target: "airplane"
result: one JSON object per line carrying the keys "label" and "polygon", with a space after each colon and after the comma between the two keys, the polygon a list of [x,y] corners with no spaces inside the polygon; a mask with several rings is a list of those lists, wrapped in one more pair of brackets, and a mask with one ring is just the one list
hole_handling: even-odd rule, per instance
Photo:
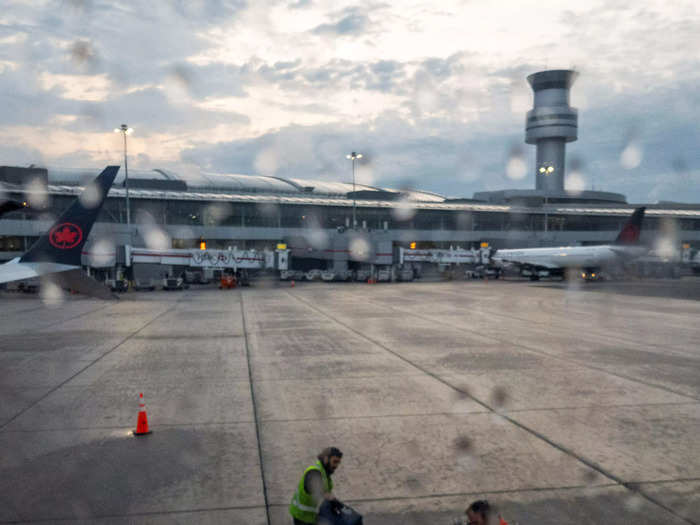
{"label": "airplane", "polygon": [[26,201],[21,202],[17,201],[10,200],[6,200],[0,204],[0,217],[5,214],[14,211],[28,207],[28,205]]}
{"label": "airplane", "polygon": [[641,207],[636,209],[625,224],[615,240],[612,244],[591,246],[511,249],[505,249],[497,250],[492,259],[501,266],[514,265],[519,267],[523,275],[529,275],[531,280],[536,281],[542,276],[559,276],[564,278],[569,270],[581,270],[581,277],[585,280],[596,280],[600,278],[601,268],[644,256],[650,248],[640,245],[639,240],[645,208]]}
{"label": "airplane", "polygon": [[83,272],[81,266],[81,255],[89,234],[116,176],[120,166],[107,166],[94,181],[86,185],[83,191],[55,222],[50,229],[39,238],[21,257],[17,257],[0,266],[0,284],[39,277],[51,280],[61,287],[70,288],[81,293],[105,299],[115,297],[106,287]]}

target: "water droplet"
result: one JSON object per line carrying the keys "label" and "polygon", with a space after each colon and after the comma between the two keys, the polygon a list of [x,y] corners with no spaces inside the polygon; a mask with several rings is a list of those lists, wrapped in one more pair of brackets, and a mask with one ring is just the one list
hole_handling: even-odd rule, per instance
{"label": "water droplet", "polygon": [[583,476],[583,480],[585,484],[590,485],[594,483],[598,478],[598,474],[593,470],[588,469],[584,472]]}
{"label": "water droplet", "polygon": [[639,145],[631,141],[625,148],[622,152],[620,156],[620,163],[623,168],[628,169],[633,169],[639,166],[643,157],[643,153]]}
{"label": "water droplet", "polygon": [[402,199],[396,202],[396,206],[392,210],[392,215],[395,220],[400,221],[407,221],[412,219],[415,215],[416,211],[412,203],[411,203],[406,199]]}
{"label": "water droplet", "polygon": [[465,399],[470,397],[471,395],[469,387],[466,385],[458,385],[456,386],[457,390],[454,391],[453,396],[457,398],[458,399]]}
{"label": "water droplet", "polygon": [[80,40],[73,43],[70,48],[70,56],[74,63],[80,66],[88,66],[96,61],[96,54],[90,42],[88,41],[82,41]]}
{"label": "water droplet", "polygon": [[32,178],[25,186],[25,190],[28,202],[33,209],[43,209],[49,206],[49,198],[45,184],[39,178]]}
{"label": "water droplet", "polygon": [[642,507],[644,502],[642,497],[637,494],[633,494],[625,500],[625,506],[629,511],[635,512],[639,511]]}
{"label": "water droplet", "polygon": [[278,168],[279,162],[278,153],[273,149],[269,148],[260,152],[256,157],[254,163],[255,168],[261,175],[274,175]]}
{"label": "water droplet", "polygon": [[471,439],[467,436],[459,436],[455,439],[454,444],[455,448],[460,452],[467,452],[471,451],[473,445]]}
{"label": "water droplet", "polygon": [[507,389],[501,386],[496,386],[491,393],[491,401],[493,405],[497,408],[501,408],[505,406],[509,399],[509,395]]}
{"label": "water droplet", "polygon": [[79,196],[79,201],[85,208],[90,209],[97,207],[100,203],[102,196],[101,190],[99,186],[95,185],[94,181],[85,186],[83,192]]}
{"label": "water droplet", "polygon": [[506,173],[508,177],[513,180],[517,180],[521,179],[525,177],[527,172],[525,160],[522,156],[514,156],[509,159],[506,168]]}
{"label": "water droplet", "polygon": [[40,288],[40,298],[45,305],[50,308],[54,308],[63,304],[65,300],[65,292],[55,283],[46,279],[46,281],[42,282]]}
{"label": "water droplet", "polygon": [[329,242],[329,238],[326,232],[319,228],[313,228],[306,236],[307,240],[308,240],[312,247],[318,250],[320,249],[324,249],[328,246]]}
{"label": "water droplet", "polygon": [[88,265],[92,267],[102,267],[113,266],[115,259],[115,252],[116,248],[113,240],[103,238],[95,241],[87,250],[88,256]]}
{"label": "water droplet", "polygon": [[350,253],[353,258],[357,260],[368,260],[370,256],[371,247],[368,241],[362,237],[356,237],[350,241],[349,247]]}

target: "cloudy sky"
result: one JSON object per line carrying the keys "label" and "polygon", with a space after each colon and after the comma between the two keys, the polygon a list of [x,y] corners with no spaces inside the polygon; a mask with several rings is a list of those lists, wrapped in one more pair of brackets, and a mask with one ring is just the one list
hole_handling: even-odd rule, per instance
{"label": "cloudy sky", "polygon": [[136,130],[129,140],[130,167],[272,175],[347,181],[352,175],[345,154],[353,150],[366,154],[358,171],[358,182],[393,187],[415,187],[457,197],[485,189],[534,188],[534,147],[523,144],[525,114],[533,102],[526,75],[547,68],[574,68],[581,73],[572,91],[572,105],[579,108],[579,140],[567,147],[574,187],[622,192],[633,202],[700,201],[700,4],[695,0],[656,1],[444,0],[439,2],[207,0],[128,2],[78,0],[15,2],[5,0],[0,21],[0,164],[98,168],[108,163],[121,163],[122,142],[112,128],[126,122]]}

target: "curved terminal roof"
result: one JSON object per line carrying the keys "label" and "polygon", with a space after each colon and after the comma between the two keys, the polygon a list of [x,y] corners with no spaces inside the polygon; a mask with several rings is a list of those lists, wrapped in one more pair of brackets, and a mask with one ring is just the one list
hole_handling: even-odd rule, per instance
{"label": "curved terminal roof", "polygon": [[[334,206],[349,206],[347,193],[352,192],[352,184],[302,179],[288,179],[266,176],[215,174],[200,172],[183,176],[167,170],[129,170],[129,179],[185,182],[188,189],[174,191],[164,188],[149,188],[146,184],[129,190],[133,198],[179,200],[238,202],[255,204],[264,203]],[[599,204],[568,204],[554,203],[533,208],[516,203],[500,204],[484,202],[463,202],[449,201],[440,195],[421,191],[400,191],[402,198],[398,200],[370,199],[357,199],[357,206],[367,208],[393,208],[405,206],[406,201],[414,202],[414,209],[462,211],[467,212],[477,211],[538,214],[551,213],[590,215],[629,215],[636,205],[623,203]],[[80,192],[85,181],[93,179],[99,171],[94,169],[48,169],[49,192],[53,194],[75,195]],[[671,203],[647,204],[647,216],[700,218],[700,206]],[[126,194],[122,184],[124,177],[121,173],[110,191],[111,196],[122,197]],[[378,195],[396,191],[356,184],[356,191],[375,191]]]}
{"label": "curved terminal roof", "polygon": [[[191,191],[168,191],[145,189],[134,189],[129,191],[132,198],[195,201],[242,203],[259,204],[286,204],[348,207],[349,203],[347,197],[319,196],[296,194],[282,195],[260,193],[256,194],[246,193]],[[589,206],[563,207],[559,205],[551,204],[545,207],[532,208],[520,205],[506,204],[493,204],[478,202],[443,202],[421,201],[410,206],[417,210],[437,210],[463,212],[495,212],[540,214],[551,213],[558,213],[570,215],[629,215],[634,209],[636,205],[628,204],[613,207]],[[700,218],[700,207],[684,205],[679,208],[660,204],[647,206],[646,215],[658,217],[677,217]],[[365,200],[357,200],[357,208],[389,208],[406,207],[405,201]],[[83,188],[73,185],[64,185],[50,184],[48,189],[50,194],[77,195]],[[124,187],[113,187],[109,191],[111,197],[125,198]]]}
{"label": "curved terminal roof", "polygon": [[[154,184],[174,181],[186,184],[188,190],[228,193],[260,193],[280,195],[298,195],[326,197],[344,197],[353,191],[352,183],[256,175],[230,174],[214,173],[191,169],[181,173],[165,169],[139,170],[129,169],[129,180],[139,180],[138,188],[146,188],[149,181],[159,181]],[[100,169],[74,168],[48,168],[49,183],[55,185],[83,185],[86,181],[95,177]],[[355,190],[359,191],[400,193],[406,200],[421,202],[444,202],[446,198],[438,194],[416,190],[395,190],[370,186],[356,183]],[[123,168],[116,177],[114,187],[123,186],[125,176]]]}
{"label": "curved terminal roof", "polygon": [[[328,195],[344,195],[353,191],[353,187],[352,183],[337,182],[331,181],[311,180],[295,178],[287,179],[302,188],[307,188],[306,192]],[[375,191],[379,190],[378,188],[356,183],[355,186],[355,191]]]}

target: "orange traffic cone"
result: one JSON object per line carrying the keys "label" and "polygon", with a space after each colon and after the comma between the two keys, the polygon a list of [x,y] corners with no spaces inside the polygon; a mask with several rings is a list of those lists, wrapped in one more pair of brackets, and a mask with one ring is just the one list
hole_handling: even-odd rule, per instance
{"label": "orange traffic cone", "polygon": [[148,427],[147,416],[143,399],[143,393],[139,394],[140,401],[139,406],[139,410],[136,430],[132,433],[136,436],[140,436],[150,434],[151,432]]}
{"label": "orange traffic cone", "polygon": [[293,279],[291,282],[291,287],[295,287],[295,282]]}

